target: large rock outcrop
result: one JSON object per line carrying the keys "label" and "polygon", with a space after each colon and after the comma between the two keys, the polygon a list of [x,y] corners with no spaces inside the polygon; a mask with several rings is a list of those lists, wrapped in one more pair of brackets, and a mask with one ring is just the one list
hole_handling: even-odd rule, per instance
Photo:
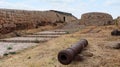
{"label": "large rock outcrop", "polygon": [[89,25],[96,25],[94,26],[98,25],[97,26],[110,25],[114,24],[113,19],[111,15],[106,13],[92,12],[90,13],[86,13],[82,15],[80,20],[80,24]]}
{"label": "large rock outcrop", "polygon": [[72,15],[73,14],[57,11],[52,10],[48,11],[34,11],[20,10],[4,9],[0,9],[0,34],[5,34],[11,32],[15,30],[21,30],[26,29],[37,28],[38,26],[53,25],[53,24],[56,25],[58,23],[70,22],[70,21],[78,19],[76,18]]}

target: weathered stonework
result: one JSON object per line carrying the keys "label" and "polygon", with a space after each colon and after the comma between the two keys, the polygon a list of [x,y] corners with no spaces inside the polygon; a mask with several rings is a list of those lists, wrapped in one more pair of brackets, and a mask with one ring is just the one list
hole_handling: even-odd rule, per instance
{"label": "weathered stonework", "polygon": [[80,20],[80,24],[89,25],[94,25],[101,26],[106,25],[110,25],[114,24],[112,16],[106,13],[92,12],[90,13],[86,13],[82,15]]}
{"label": "weathered stonework", "polygon": [[15,30],[29,29],[33,28],[37,28],[39,26],[51,25],[59,23],[69,22],[73,20],[77,20],[76,19],[72,14],[68,13],[66,13],[58,11],[50,10],[52,11],[35,11],[19,10],[4,9],[0,9],[0,34],[3,34],[11,32]]}
{"label": "weathered stonework", "polygon": [[120,17],[116,17],[118,18],[114,20],[117,20],[114,22],[118,22],[117,23],[120,27]]}

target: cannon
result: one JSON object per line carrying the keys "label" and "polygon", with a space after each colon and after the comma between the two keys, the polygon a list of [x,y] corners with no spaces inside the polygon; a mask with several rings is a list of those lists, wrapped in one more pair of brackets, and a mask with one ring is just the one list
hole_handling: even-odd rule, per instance
{"label": "cannon", "polygon": [[112,31],[111,34],[113,36],[120,36],[120,31],[119,31],[116,29]]}
{"label": "cannon", "polygon": [[69,48],[68,48],[65,50],[60,51],[58,54],[58,60],[61,64],[66,65],[70,64],[75,58],[77,56],[78,56],[79,53],[88,45],[88,41],[85,39],[83,39],[77,42],[77,43],[73,45]]}

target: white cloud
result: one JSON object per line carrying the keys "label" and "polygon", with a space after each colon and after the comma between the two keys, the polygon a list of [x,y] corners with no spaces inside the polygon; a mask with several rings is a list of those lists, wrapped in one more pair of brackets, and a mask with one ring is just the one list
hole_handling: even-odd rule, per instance
{"label": "white cloud", "polygon": [[112,6],[119,5],[120,5],[120,0],[105,0],[105,5],[107,6],[111,6],[114,5]]}
{"label": "white cloud", "polygon": [[63,2],[68,3],[76,1],[74,0],[39,0],[37,1],[42,1],[53,2]]}
{"label": "white cloud", "polygon": [[96,0],[88,0],[92,2],[98,1]]}
{"label": "white cloud", "polygon": [[34,7],[26,4],[24,2],[20,2],[16,3],[8,2],[5,0],[0,0],[0,8],[4,8],[13,9],[34,9]]}

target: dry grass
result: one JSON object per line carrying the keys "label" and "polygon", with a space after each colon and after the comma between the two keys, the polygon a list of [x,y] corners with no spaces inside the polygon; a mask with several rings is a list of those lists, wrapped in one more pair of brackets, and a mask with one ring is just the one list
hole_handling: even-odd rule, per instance
{"label": "dry grass", "polygon": [[[107,27],[102,26],[100,27],[87,27],[84,29],[80,31],[73,34],[69,34],[52,40],[48,42],[41,44],[38,46],[32,49],[25,50],[25,51],[18,54],[12,56],[12,57],[5,59],[1,60],[0,63],[0,67],[120,67],[120,56],[119,52],[120,50],[111,49],[104,47],[109,44],[108,43],[113,41],[120,40],[120,37],[114,37],[110,35],[110,33],[114,27],[115,26],[105,26]],[[73,62],[69,65],[65,66],[59,63],[57,59],[57,55],[60,50],[70,47],[73,43],[77,42],[79,39],[83,39],[83,38],[87,39],[89,42],[89,44],[87,48],[82,52],[89,52],[93,53],[93,57],[84,57],[84,60],[79,62]],[[100,31],[96,33],[97,30],[101,30]],[[94,32],[91,32],[92,31]]]}

